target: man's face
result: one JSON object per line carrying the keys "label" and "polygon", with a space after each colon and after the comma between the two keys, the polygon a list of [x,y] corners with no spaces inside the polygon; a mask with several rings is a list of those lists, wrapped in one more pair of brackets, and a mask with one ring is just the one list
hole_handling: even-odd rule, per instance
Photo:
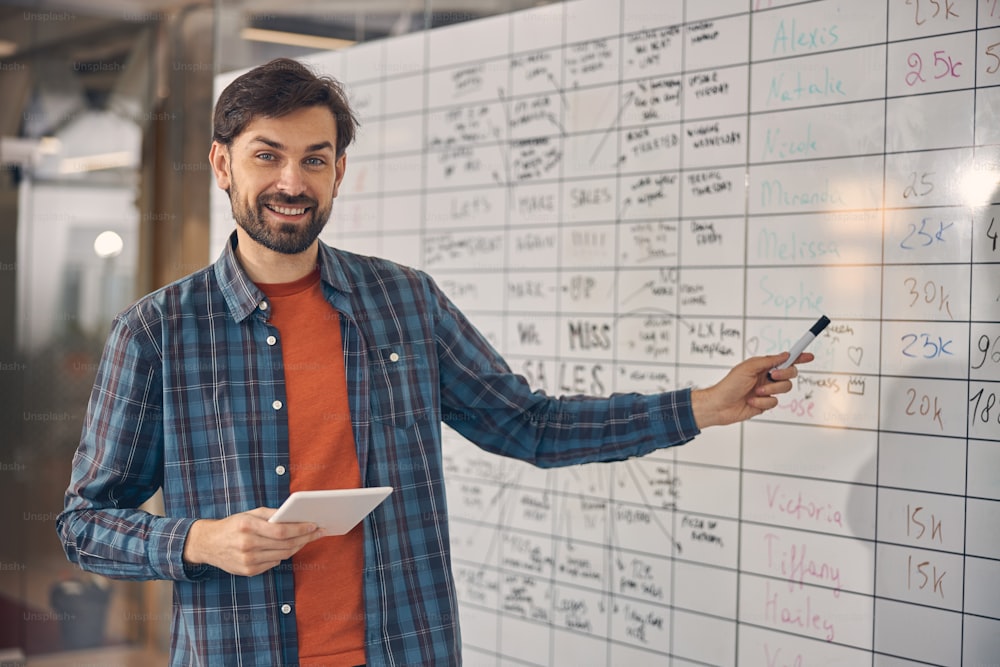
{"label": "man's face", "polygon": [[233,141],[229,148],[214,143],[210,157],[219,185],[229,195],[235,220],[251,239],[270,250],[285,254],[297,254],[311,247],[327,222],[346,166],[346,156],[335,159],[336,125],[332,114],[326,107],[314,106],[295,111],[279,118],[255,118]]}

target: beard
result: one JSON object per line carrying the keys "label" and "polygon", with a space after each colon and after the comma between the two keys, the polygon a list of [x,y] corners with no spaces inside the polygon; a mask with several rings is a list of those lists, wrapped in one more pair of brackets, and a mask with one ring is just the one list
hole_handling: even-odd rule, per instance
{"label": "beard", "polygon": [[[317,238],[327,223],[332,211],[332,199],[325,208],[320,208],[317,201],[309,197],[303,196],[292,197],[279,194],[260,194],[252,208],[241,196],[234,179],[227,193],[230,199],[234,218],[237,224],[256,242],[273,251],[285,254],[298,254],[309,248]],[[269,204],[295,208],[307,208],[308,220],[304,223],[268,223],[264,209]]]}

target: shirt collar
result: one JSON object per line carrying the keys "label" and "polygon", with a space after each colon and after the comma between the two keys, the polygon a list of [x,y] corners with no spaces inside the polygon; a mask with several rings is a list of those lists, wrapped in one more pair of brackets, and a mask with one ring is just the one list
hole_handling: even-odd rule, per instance
{"label": "shirt collar", "polygon": [[[260,304],[266,297],[246,273],[236,256],[235,250],[238,242],[235,230],[230,236],[219,258],[214,265],[215,274],[232,317],[237,321],[242,321],[258,308]],[[322,280],[336,290],[347,293],[352,291],[346,272],[342,264],[343,260],[334,249],[319,240],[318,260]]]}

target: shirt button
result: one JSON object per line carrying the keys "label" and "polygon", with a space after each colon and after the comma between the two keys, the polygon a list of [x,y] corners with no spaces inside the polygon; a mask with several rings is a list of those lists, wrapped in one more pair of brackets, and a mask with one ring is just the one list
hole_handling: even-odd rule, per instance
{"label": "shirt button", "polygon": [[258,306],[260,310],[265,311],[268,309],[268,303],[265,301],[261,301]]}
{"label": "shirt button", "polygon": [[272,406],[275,410],[279,410],[281,409],[283,404],[280,400],[277,400],[273,401]]}
{"label": "shirt button", "polygon": [[276,474],[280,476],[284,475],[286,471],[286,467],[282,465],[278,465],[275,469]]}
{"label": "shirt button", "polygon": [[275,345],[277,341],[276,337],[272,335],[269,335],[266,339],[267,344],[271,346]]}
{"label": "shirt button", "polygon": [[290,605],[286,603],[281,605],[280,609],[283,614],[288,614],[292,611],[291,605]]}
{"label": "shirt button", "polygon": [[399,361],[399,354],[395,352],[392,352],[389,356],[390,361],[395,363]]}

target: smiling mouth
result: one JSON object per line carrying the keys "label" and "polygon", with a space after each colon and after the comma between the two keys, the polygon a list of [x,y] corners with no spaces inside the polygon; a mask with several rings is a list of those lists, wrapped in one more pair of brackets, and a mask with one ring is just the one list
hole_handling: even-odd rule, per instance
{"label": "smiling mouth", "polygon": [[287,216],[299,216],[305,213],[308,209],[308,207],[298,208],[288,207],[270,204],[265,204],[265,207],[274,212]]}

